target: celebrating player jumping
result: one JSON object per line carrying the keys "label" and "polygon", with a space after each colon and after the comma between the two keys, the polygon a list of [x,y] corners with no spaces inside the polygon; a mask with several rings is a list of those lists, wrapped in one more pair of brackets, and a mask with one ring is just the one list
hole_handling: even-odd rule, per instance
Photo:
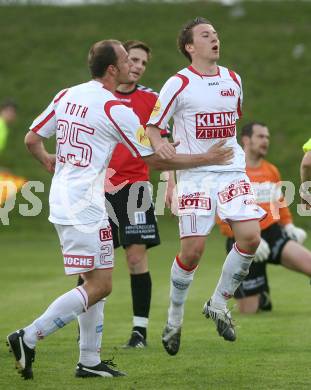
{"label": "celebrating player jumping", "polygon": [[227,303],[247,274],[260,240],[259,220],[265,215],[264,211],[256,205],[250,182],[245,173],[245,155],[236,138],[236,121],[241,115],[242,93],[241,79],[236,73],[224,67],[217,65],[220,49],[220,43],[218,35],[212,24],[206,19],[199,17],[184,25],[178,37],[179,49],[192,64],[188,67],[183,69],[167,81],[162,89],[147,128],[152,145],[159,156],[170,157],[174,155],[174,149],[162,141],[159,132],[155,134],[154,129],[164,129],[170,118],[174,118],[173,139],[180,142],[177,151],[190,155],[207,151],[220,140],[234,149],[234,157],[229,165],[202,166],[194,169],[181,170],[177,172],[178,191],[179,225],[181,244],[180,252],[174,259],[171,271],[170,303],[167,322],[162,337],[163,344],[168,354],[175,355],[179,349],[184,310],[184,304],[197,267],[204,249],[206,238],[215,224],[216,209],[221,219],[227,221],[233,229],[236,241],[232,249],[225,260],[220,278],[212,297],[204,304],[203,314],[214,321],[218,332],[225,340],[233,341],[237,338]]}

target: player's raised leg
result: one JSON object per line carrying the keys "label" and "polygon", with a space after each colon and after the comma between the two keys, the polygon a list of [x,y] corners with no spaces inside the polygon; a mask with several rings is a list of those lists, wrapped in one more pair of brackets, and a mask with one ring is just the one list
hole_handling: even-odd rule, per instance
{"label": "player's raised leg", "polygon": [[207,318],[211,317],[214,321],[216,325],[218,333],[226,340],[235,342],[236,336],[229,309],[227,307],[227,303],[248,273],[251,264],[260,241],[260,230],[258,221],[253,221],[231,221],[231,225],[236,241],[232,249],[227,256],[223,266],[222,272],[216,288],[210,300],[204,305],[203,312]]}
{"label": "player's raised leg", "polygon": [[194,237],[187,237],[181,240],[181,250],[174,260],[171,269],[170,294],[170,305],[168,311],[168,319],[162,335],[162,343],[167,352],[171,355],[175,355],[179,350],[180,345],[181,329],[183,321],[184,309],[184,304],[187,298],[190,287],[192,281],[203,251],[206,237],[204,236],[196,236]]}

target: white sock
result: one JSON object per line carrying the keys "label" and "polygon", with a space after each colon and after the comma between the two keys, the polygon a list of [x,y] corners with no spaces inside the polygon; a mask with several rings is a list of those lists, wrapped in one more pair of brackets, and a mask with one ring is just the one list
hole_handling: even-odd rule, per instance
{"label": "white sock", "polygon": [[138,327],[147,328],[148,326],[149,319],[145,317],[133,316],[133,327]]}
{"label": "white sock", "polygon": [[25,334],[24,341],[28,347],[33,348],[35,347],[37,341],[63,327],[74,319],[83,312],[87,310],[88,301],[88,297],[86,292],[81,285],[57,298],[47,309],[43,314],[30,325],[24,328]]}
{"label": "white sock", "polygon": [[222,272],[216,288],[213,295],[211,299],[214,306],[221,308],[226,308],[227,301],[231,298],[238,287],[244,279],[248,274],[250,266],[254,257],[254,254],[248,254],[238,249],[236,243],[235,243],[232,248],[227,257],[223,265]]}
{"label": "white sock", "polygon": [[186,300],[191,283],[194,277],[194,274],[197,267],[187,269],[179,260],[177,255],[173,262],[171,270],[170,298],[170,305],[168,311],[168,324],[172,326],[177,327],[181,326],[183,321],[184,307],[184,303]]}
{"label": "white sock", "polygon": [[101,347],[103,326],[104,316],[104,304],[105,300],[101,300],[95,304],[88,309],[85,313],[80,314],[78,318],[80,330],[80,338],[79,342],[80,350],[80,355],[79,362],[86,366],[91,367],[95,366],[101,362],[100,351]]}

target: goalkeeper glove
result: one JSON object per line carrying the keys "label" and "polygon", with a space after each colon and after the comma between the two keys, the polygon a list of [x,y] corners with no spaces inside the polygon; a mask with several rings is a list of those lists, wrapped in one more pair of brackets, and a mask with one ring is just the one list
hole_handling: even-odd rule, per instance
{"label": "goalkeeper glove", "polygon": [[291,223],[284,225],[284,229],[287,234],[291,239],[296,241],[301,244],[304,242],[307,236],[307,235],[306,231],[301,228],[296,227],[296,226]]}
{"label": "goalkeeper glove", "polygon": [[268,259],[268,258],[270,254],[270,248],[267,242],[262,238],[261,239],[260,243],[256,251],[254,259],[255,262],[263,262]]}

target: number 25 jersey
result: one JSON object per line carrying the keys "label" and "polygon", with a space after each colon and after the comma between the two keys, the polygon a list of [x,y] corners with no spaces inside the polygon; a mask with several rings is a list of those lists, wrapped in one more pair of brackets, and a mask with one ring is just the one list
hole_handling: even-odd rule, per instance
{"label": "number 25 jersey", "polygon": [[43,137],[48,138],[56,134],[56,165],[50,191],[50,215],[49,220],[54,223],[66,225],[87,224],[99,221],[107,217],[102,186],[105,174],[114,147],[120,142],[124,143],[135,157],[153,154],[152,148],[143,145],[140,134],[145,131],[133,111],[119,102],[111,92],[104,88],[103,84],[94,79],[86,83],[74,86],[57,94],[53,101],[33,123],[29,129]]}

